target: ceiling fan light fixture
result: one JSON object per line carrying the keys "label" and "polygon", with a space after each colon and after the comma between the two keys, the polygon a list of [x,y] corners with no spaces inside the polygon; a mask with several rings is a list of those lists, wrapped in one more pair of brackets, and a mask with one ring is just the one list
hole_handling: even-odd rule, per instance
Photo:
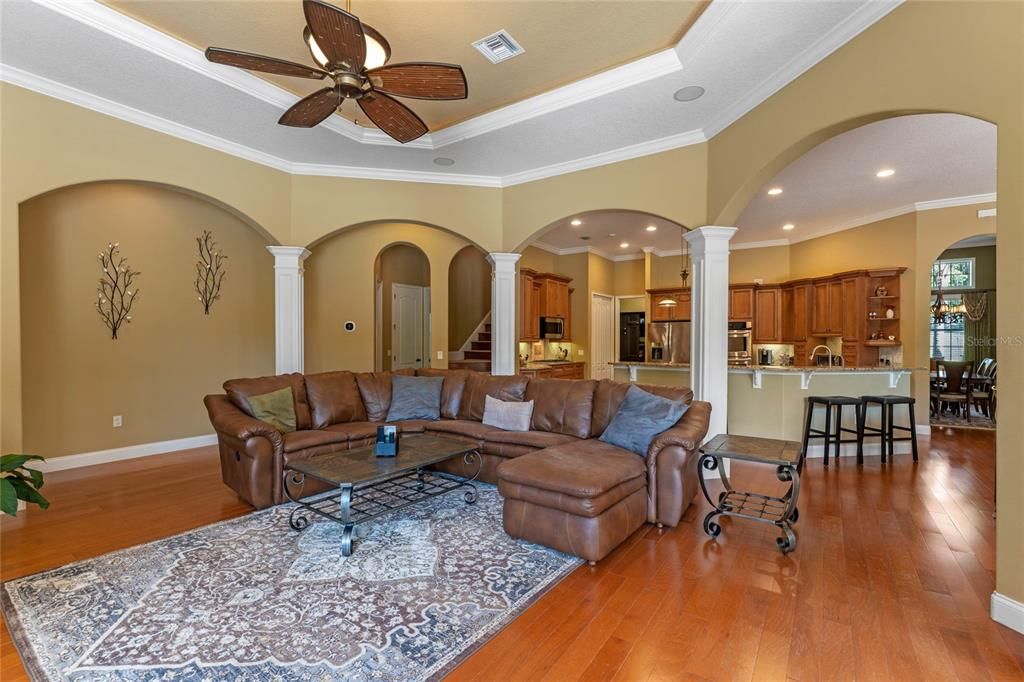
{"label": "ceiling fan light fixture", "polygon": [[[391,55],[390,45],[381,34],[367,24],[363,24],[364,40],[366,47],[366,55],[363,67],[368,70],[380,67],[387,63]],[[315,62],[322,68],[327,68],[328,59],[317,43],[308,27],[303,29],[303,38]]]}

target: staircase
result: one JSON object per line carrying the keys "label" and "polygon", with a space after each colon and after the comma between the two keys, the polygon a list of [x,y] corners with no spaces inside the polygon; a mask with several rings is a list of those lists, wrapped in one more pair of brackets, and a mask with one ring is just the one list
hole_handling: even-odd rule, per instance
{"label": "staircase", "polygon": [[476,333],[476,338],[470,341],[470,348],[461,352],[462,359],[450,359],[448,364],[450,369],[466,369],[474,371],[491,372],[491,323],[486,323],[481,331]]}

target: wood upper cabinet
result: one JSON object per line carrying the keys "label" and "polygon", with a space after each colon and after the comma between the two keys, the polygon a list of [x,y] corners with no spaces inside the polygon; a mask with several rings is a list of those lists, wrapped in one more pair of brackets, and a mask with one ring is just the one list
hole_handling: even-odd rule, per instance
{"label": "wood upper cabinet", "polygon": [[566,319],[569,315],[569,280],[556,275],[542,274],[535,278],[541,282],[542,309],[540,313],[540,317],[554,317]]}
{"label": "wood upper cabinet", "polygon": [[866,297],[861,293],[861,278],[846,278],[842,280],[842,311],[841,327],[843,341],[854,342],[861,340],[864,336],[863,331],[865,323],[866,312],[862,312],[865,303],[861,300]]}
{"label": "wood upper cabinet", "polygon": [[526,340],[536,340],[539,336],[539,287],[535,281],[533,270],[521,269],[519,274],[520,294],[520,338]]}
{"label": "wood upper cabinet", "polygon": [[783,341],[796,342],[804,341],[809,334],[811,317],[810,304],[812,296],[812,289],[809,283],[801,283],[783,286],[780,290],[781,328]]}
{"label": "wood upper cabinet", "polygon": [[738,287],[730,287],[729,292],[729,314],[728,316],[730,320],[752,320],[754,315],[754,288],[749,286],[742,286]]}
{"label": "wood upper cabinet", "polygon": [[843,306],[843,284],[841,280],[828,279],[814,282],[812,286],[813,297],[811,335],[834,336],[842,334]]}
{"label": "wood upper cabinet", "polygon": [[754,306],[753,339],[754,343],[776,343],[782,340],[781,325],[781,290],[775,286],[766,288],[756,288],[754,295]]}
{"label": "wood upper cabinet", "polygon": [[[650,290],[650,321],[666,321],[691,320],[691,294],[689,290]],[[658,304],[665,299],[671,299],[676,302],[676,306],[662,306]]]}

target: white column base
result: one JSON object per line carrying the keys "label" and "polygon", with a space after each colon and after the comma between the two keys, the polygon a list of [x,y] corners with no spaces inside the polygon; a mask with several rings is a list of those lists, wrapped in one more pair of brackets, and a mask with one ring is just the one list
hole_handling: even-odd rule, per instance
{"label": "white column base", "polygon": [[516,335],[516,264],[522,255],[517,253],[489,253],[487,259],[492,265],[491,352],[491,374],[496,375],[514,375],[516,371],[517,340]]}
{"label": "white column base", "polygon": [[303,262],[311,253],[303,247],[285,246],[267,246],[268,251],[275,256],[275,370],[277,374],[304,372],[304,269]]}
{"label": "white column base", "polygon": [[712,409],[707,437],[727,433],[728,395],[728,379],[729,241],[736,231],[734,227],[705,226],[688,232],[685,236],[690,248],[693,277],[691,291],[692,311],[691,334],[691,385],[695,398],[711,403]]}

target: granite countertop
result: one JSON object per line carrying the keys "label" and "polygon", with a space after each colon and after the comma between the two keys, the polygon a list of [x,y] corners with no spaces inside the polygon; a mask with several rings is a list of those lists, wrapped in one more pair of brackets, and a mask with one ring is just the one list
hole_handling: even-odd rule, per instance
{"label": "granite countertop", "polygon": [[548,368],[556,366],[561,366],[579,364],[584,364],[581,362],[566,360],[559,360],[555,361],[546,361],[542,362],[532,361],[521,365],[520,369],[536,370]]}
{"label": "granite countertop", "polygon": [[[871,367],[848,367],[842,366],[826,367],[810,366],[806,367],[767,365],[754,365],[752,366],[730,366],[727,370],[737,372],[752,372],[756,370],[767,372],[794,373],[812,372],[821,373],[868,372],[919,371],[924,371],[920,368],[894,367],[875,366]],[[686,363],[652,362],[612,362],[611,365],[615,367],[623,367],[683,369],[689,369],[690,365]]]}

